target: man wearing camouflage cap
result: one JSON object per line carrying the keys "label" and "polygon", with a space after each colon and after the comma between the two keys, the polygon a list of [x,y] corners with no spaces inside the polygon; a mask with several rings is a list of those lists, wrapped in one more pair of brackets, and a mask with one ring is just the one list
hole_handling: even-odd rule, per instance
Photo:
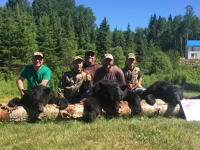
{"label": "man wearing camouflage cap", "polygon": [[32,57],[32,64],[30,65],[26,65],[21,71],[18,78],[17,79],[16,84],[17,82],[17,86],[22,96],[24,95],[23,91],[24,87],[23,82],[26,78],[28,85],[27,90],[28,88],[28,90],[33,88],[34,86],[41,85],[45,86],[50,87],[50,83],[51,71],[47,66],[43,65],[44,60],[43,55],[41,52],[34,52],[33,56]]}
{"label": "man wearing camouflage cap", "polygon": [[91,75],[85,72],[83,72],[83,67],[82,69],[83,64],[83,60],[80,56],[76,56],[73,60],[73,66],[72,70],[64,73],[60,81],[58,89],[58,94],[60,97],[64,97],[68,100],[69,104],[79,103],[81,100],[85,98],[91,87],[92,86]]}
{"label": "man wearing camouflage cap", "polygon": [[126,82],[127,86],[128,84],[128,89],[133,91],[137,94],[140,95],[141,92],[145,90],[146,90],[146,89],[142,87],[142,78],[140,70],[141,69],[135,66],[136,60],[135,54],[131,53],[129,53],[126,57],[126,64],[127,64],[122,70],[124,74]]}
{"label": "man wearing camouflage cap", "polygon": [[124,74],[123,73],[121,69],[120,69],[116,66],[114,66],[114,59],[112,55],[108,53],[106,54],[104,54],[102,63],[103,65],[102,67],[96,70],[94,77],[93,83],[95,83],[101,80],[107,79],[108,80],[116,80],[120,81],[120,82],[125,84]]}

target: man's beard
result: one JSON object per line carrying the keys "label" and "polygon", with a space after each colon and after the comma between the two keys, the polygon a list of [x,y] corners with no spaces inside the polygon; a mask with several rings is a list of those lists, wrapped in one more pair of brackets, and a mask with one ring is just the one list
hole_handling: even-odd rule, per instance
{"label": "man's beard", "polygon": [[109,69],[113,66],[111,65],[103,65],[104,68]]}

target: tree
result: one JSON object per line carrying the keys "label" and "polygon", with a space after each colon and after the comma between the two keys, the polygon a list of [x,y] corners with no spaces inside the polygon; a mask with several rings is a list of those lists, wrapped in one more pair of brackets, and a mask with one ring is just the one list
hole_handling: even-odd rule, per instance
{"label": "tree", "polygon": [[179,55],[178,51],[173,50],[169,50],[167,53],[168,56],[170,60],[172,68],[171,71],[170,75],[171,73],[171,81],[174,82],[174,80],[176,77],[175,76],[175,72],[179,67],[180,53]]}
{"label": "tree", "polygon": [[179,28],[182,20],[182,16],[178,15],[180,16],[175,16],[172,23],[172,32],[174,36],[173,43],[173,49],[175,50],[179,50],[179,46],[180,46],[179,40],[181,35]]}
{"label": "tree", "polygon": [[172,18],[171,13],[169,17],[168,16],[168,21],[167,21],[165,29],[163,34],[165,35],[163,41],[163,46],[162,47],[165,52],[171,49],[173,45],[172,43],[173,43],[174,36],[172,28],[172,20],[173,22]]}
{"label": "tree", "polygon": [[192,39],[199,40],[200,38],[200,19],[197,17],[196,17],[192,24],[192,30],[193,34]]}
{"label": "tree", "polygon": [[104,16],[104,18],[100,26],[100,27],[97,32],[98,32],[97,35],[96,47],[98,52],[98,54],[100,57],[104,55],[107,51],[108,52],[111,46],[111,38],[110,27],[106,18]]}
{"label": "tree", "polygon": [[109,53],[111,53],[113,55],[115,64],[116,65],[120,68],[123,68],[124,67],[126,58],[125,57],[123,54],[123,50],[122,47],[118,46],[113,48],[112,47],[109,51]]}
{"label": "tree", "polygon": [[127,30],[126,30],[124,34],[125,34],[125,50],[124,48],[125,52],[124,50],[124,55],[126,55],[130,52],[133,52],[134,51],[136,47],[135,46],[134,39],[134,35],[130,28],[130,24],[128,24]]}
{"label": "tree", "polygon": [[156,40],[157,32],[157,28],[156,30],[157,24],[157,17],[155,13],[154,16],[151,16],[150,19],[148,27],[150,31],[149,30],[148,38],[148,42],[151,40],[155,41]]}
{"label": "tree", "polygon": [[32,55],[35,50],[38,50],[36,40],[36,27],[34,23],[34,19],[28,12],[21,10],[18,4],[13,8],[9,8],[11,7],[4,8],[2,13],[1,14],[2,21],[0,35],[1,42],[0,49],[0,54],[2,58],[1,61],[1,65],[4,66],[5,72],[10,71],[8,72],[13,71],[18,72],[25,64],[30,63],[30,59]]}
{"label": "tree", "polygon": [[95,17],[93,12],[90,8],[86,8],[82,5],[81,5],[76,8],[74,19],[74,25],[76,36],[78,40],[78,48],[83,49],[87,48],[85,46],[89,44],[87,43],[91,43],[91,39],[90,36],[93,36],[93,31],[96,26],[95,23],[96,18]]}
{"label": "tree", "polygon": [[147,29],[137,28],[136,27],[135,39],[136,47],[135,52],[137,56],[137,62],[141,63],[142,65],[142,62],[146,60],[147,55],[147,51],[148,47],[147,49],[148,43],[146,37],[147,37],[146,33],[145,33]]}
{"label": "tree", "polygon": [[155,52],[154,51],[152,57],[150,57],[151,66],[150,67],[149,74],[169,74],[167,73],[171,72],[172,68],[172,65],[171,65],[169,57],[163,52],[160,50],[159,50]]}
{"label": "tree", "polygon": [[112,45],[110,46],[115,47],[120,45],[119,36],[119,30],[118,32],[117,28],[115,28],[112,34]]}
{"label": "tree", "polygon": [[7,4],[6,2],[6,7],[10,8],[11,9],[15,10],[15,9],[18,4],[19,9],[22,11],[24,11],[30,14],[31,15],[32,14],[32,10],[30,6],[30,2],[27,1],[29,0],[8,0]]}

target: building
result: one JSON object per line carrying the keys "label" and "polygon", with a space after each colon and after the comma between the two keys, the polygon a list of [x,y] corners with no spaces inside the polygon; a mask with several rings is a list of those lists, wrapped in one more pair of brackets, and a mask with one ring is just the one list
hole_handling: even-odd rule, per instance
{"label": "building", "polygon": [[200,59],[200,40],[187,40],[186,43],[186,59]]}

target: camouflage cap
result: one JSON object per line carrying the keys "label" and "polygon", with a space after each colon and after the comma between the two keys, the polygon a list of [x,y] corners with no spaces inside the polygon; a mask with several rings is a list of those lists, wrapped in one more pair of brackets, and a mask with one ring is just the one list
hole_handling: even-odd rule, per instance
{"label": "camouflage cap", "polygon": [[128,59],[133,58],[131,59],[136,59],[135,54],[133,53],[129,53],[126,58]]}
{"label": "camouflage cap", "polygon": [[114,59],[112,55],[108,53],[106,55],[105,53],[103,59],[109,58],[109,59],[113,60]]}
{"label": "camouflage cap", "polygon": [[73,61],[79,60],[78,59],[83,61],[83,60],[80,56],[75,56],[73,59]]}
{"label": "camouflage cap", "polygon": [[33,56],[39,56],[43,57],[43,54],[40,52],[34,52]]}

